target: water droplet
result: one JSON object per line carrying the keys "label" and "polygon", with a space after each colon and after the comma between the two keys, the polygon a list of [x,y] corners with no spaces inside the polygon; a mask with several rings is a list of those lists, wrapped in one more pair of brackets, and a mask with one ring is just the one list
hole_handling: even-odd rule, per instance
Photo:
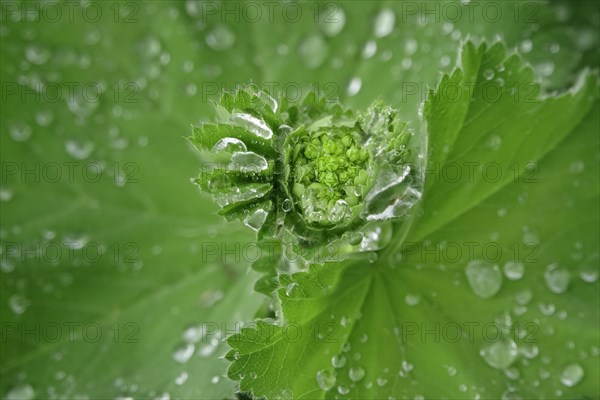
{"label": "water droplet", "polygon": [[27,46],[25,50],[25,56],[28,61],[33,64],[40,65],[44,64],[48,61],[51,56],[51,53],[49,49],[40,46],[35,44]]}
{"label": "water droplet", "polygon": [[376,17],[374,23],[374,33],[375,37],[380,38],[386,37],[393,31],[395,23],[396,16],[393,10],[389,8],[383,8]]}
{"label": "water droplet", "polygon": [[281,205],[282,210],[287,213],[288,212],[292,210],[292,202],[291,200],[286,198],[287,199],[284,199]]}
{"label": "water droplet", "polygon": [[186,343],[178,346],[176,348],[172,355],[174,360],[179,363],[184,364],[188,362],[194,353],[195,349],[195,345],[191,343]]}
{"label": "water droplet", "polygon": [[249,114],[243,113],[233,113],[230,118],[230,122],[235,125],[239,126],[260,137],[264,139],[271,139],[273,135],[271,128],[266,124],[266,122],[253,116]]}
{"label": "water droplet", "polygon": [[268,167],[268,163],[266,159],[262,156],[256,153],[252,152],[236,152],[232,154],[231,162],[230,162],[228,169],[236,171],[240,171],[244,173],[258,173],[267,169]]}
{"label": "water droplet", "polygon": [[568,288],[570,281],[570,272],[564,267],[560,266],[557,264],[551,264],[545,269],[544,276],[547,288],[554,293],[559,294],[564,293]]}
{"label": "water droplet", "polygon": [[341,385],[337,388],[339,394],[344,395],[348,394],[350,390],[349,389],[348,387]]}
{"label": "water droplet", "polygon": [[334,368],[342,368],[346,363],[346,357],[342,354],[338,354],[340,355],[334,355],[331,360],[332,364]]}
{"label": "water droplet", "polygon": [[65,149],[67,153],[75,159],[82,160],[86,159],[90,156],[93,151],[95,147],[93,143],[89,141],[67,140],[65,143]]}
{"label": "water droplet", "polygon": [[349,244],[354,246],[358,245],[362,242],[363,238],[363,234],[359,232],[355,232],[348,235],[348,239],[347,239]]}
{"label": "water droplet", "polygon": [[213,355],[219,346],[219,339],[215,338],[211,338],[209,342],[204,344],[203,346],[198,349],[198,355],[203,358],[209,357],[209,356]]}
{"label": "water droplet", "polygon": [[354,382],[358,382],[362,380],[367,372],[361,367],[351,367],[349,371],[349,376],[350,380]]}
{"label": "water droplet", "polygon": [[15,314],[20,315],[24,313],[31,304],[29,300],[25,296],[21,294],[13,294],[8,301],[10,308]]}
{"label": "water droplet", "polygon": [[515,294],[514,297],[516,302],[521,305],[525,305],[529,303],[532,300],[533,296],[531,290],[527,289],[523,289]]}
{"label": "water droplet", "polygon": [[405,297],[405,303],[410,306],[415,306],[419,304],[422,296],[408,293]]}
{"label": "water droplet", "polygon": [[266,210],[259,208],[252,213],[243,220],[244,224],[252,229],[257,232],[259,231],[264,224],[268,216],[268,212]]}
{"label": "water droplet", "polygon": [[552,315],[554,314],[555,310],[555,305],[552,303],[540,303],[539,305],[539,309],[541,313],[547,316]]}
{"label": "water droplet", "polygon": [[18,123],[10,124],[9,131],[11,138],[17,142],[25,142],[30,138],[32,134],[32,130],[30,126],[22,122]]}
{"label": "water droplet", "polygon": [[146,36],[137,43],[137,48],[139,52],[143,57],[148,58],[152,58],[156,57],[160,54],[162,47],[160,40],[154,36]]}
{"label": "water droplet", "polygon": [[319,18],[319,27],[324,34],[329,37],[333,37],[339,34],[343,29],[345,25],[346,19],[345,13],[341,7],[338,5],[334,7],[334,12],[320,13]]}
{"label": "water droplet", "polygon": [[368,59],[374,56],[377,51],[377,45],[375,41],[371,40],[366,43],[364,47],[362,52],[362,56],[364,59]]}
{"label": "water droplet", "polygon": [[520,354],[524,356],[525,358],[532,359],[538,356],[539,352],[539,348],[536,345],[532,344],[524,344],[519,347],[519,350]]}
{"label": "water droplet", "polygon": [[93,92],[88,94],[83,91],[79,91],[69,95],[66,100],[68,109],[77,117],[89,117],[95,111],[99,104],[99,91],[97,96]]}
{"label": "water droplet", "polygon": [[404,50],[404,52],[406,56],[410,56],[414,54],[417,51],[418,47],[418,43],[416,39],[412,38],[408,38],[405,43]]}
{"label": "water droplet", "polygon": [[520,51],[523,53],[529,53],[532,49],[533,48],[532,41],[528,39],[527,39],[520,43]]}
{"label": "water droplet", "polygon": [[0,187],[0,202],[7,202],[11,201],[13,197],[13,191],[5,187]]}
{"label": "water droplet", "polygon": [[456,376],[457,372],[457,369],[455,367],[451,366],[447,366],[447,371],[449,376],[452,377]]}
{"label": "water droplet", "polygon": [[378,386],[382,387],[386,385],[388,383],[387,379],[380,377],[376,380]]}
{"label": "water droplet", "polygon": [[488,365],[497,369],[506,369],[515,361],[519,353],[516,343],[510,338],[506,338],[497,341],[484,347],[480,350],[480,354]]}
{"label": "water droplet", "polygon": [[491,80],[494,76],[494,71],[491,69],[487,69],[483,71],[483,77],[487,80]]}
{"label": "water droplet", "polygon": [[298,283],[294,282],[287,284],[285,291],[286,295],[286,296],[291,297],[296,287],[298,287]]}
{"label": "water droplet", "polygon": [[354,96],[359,93],[360,90],[362,86],[362,82],[361,78],[357,77],[353,77],[350,82],[347,88],[347,95],[350,96]]}
{"label": "water droplet", "polygon": [[584,371],[582,367],[578,364],[574,363],[569,365],[564,368],[560,376],[560,380],[563,385],[570,387],[572,387],[576,385],[580,382],[584,375]]}
{"label": "water droplet", "polygon": [[476,296],[485,299],[493,297],[500,289],[502,284],[502,274],[498,265],[489,263],[481,260],[473,260],[466,266],[465,271],[467,278],[472,290]]}
{"label": "water droplet", "polygon": [[[590,267],[585,267],[580,270],[579,275],[582,280],[588,283],[593,283],[597,281],[599,276],[599,271],[593,267],[589,266]],[[0,199],[1,201],[2,197],[1,193],[2,189],[0,189]]]}
{"label": "water droplet", "polygon": [[315,69],[322,65],[327,56],[327,44],[321,35],[316,33],[309,36],[304,40],[302,42],[299,47],[299,53],[306,66],[310,69]]}
{"label": "water droplet", "polygon": [[500,149],[502,144],[502,139],[499,135],[495,134],[491,135],[490,135],[488,139],[486,144],[487,148],[488,148],[493,151],[496,151]]}
{"label": "water droplet", "polygon": [[185,342],[190,343],[196,343],[203,339],[206,333],[205,325],[195,325],[187,328],[183,332],[182,336]]}
{"label": "water droplet", "polygon": [[538,74],[543,77],[549,77],[554,73],[555,67],[554,63],[551,61],[546,61],[535,65],[535,69]]}
{"label": "water droplet", "polygon": [[581,173],[585,170],[585,166],[584,162],[580,160],[576,160],[571,163],[569,167],[569,172],[573,174],[577,174]]}
{"label": "water droplet", "polygon": [[205,40],[208,46],[212,49],[216,51],[222,51],[226,50],[230,48],[234,45],[236,39],[234,33],[227,26],[223,25],[216,25],[207,35]]}
{"label": "water droplet", "polygon": [[35,391],[32,386],[26,384],[24,385],[20,385],[13,388],[5,395],[4,400],[33,400],[35,396]]}
{"label": "water droplet", "polygon": [[321,370],[316,373],[316,380],[320,388],[325,391],[329,391],[336,383],[336,379],[335,375],[332,371],[326,370]]}
{"label": "water droplet", "polygon": [[175,382],[176,385],[182,385],[187,381],[188,377],[188,373],[184,371],[185,372],[182,372],[176,377]]}
{"label": "water droplet", "polygon": [[54,114],[49,110],[45,110],[43,111],[38,111],[35,116],[36,123],[41,126],[43,127],[47,127],[53,122],[54,118]]}
{"label": "water droplet", "polygon": [[503,268],[504,274],[508,280],[518,280],[522,278],[524,274],[524,264],[520,262],[509,261],[504,264]]}

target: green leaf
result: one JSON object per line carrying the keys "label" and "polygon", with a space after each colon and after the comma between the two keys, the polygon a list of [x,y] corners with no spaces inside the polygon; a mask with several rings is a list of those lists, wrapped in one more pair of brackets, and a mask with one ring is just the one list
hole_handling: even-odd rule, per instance
{"label": "green leaf", "polygon": [[[240,379],[241,389],[259,397],[274,398],[291,392],[294,398],[334,398],[341,394],[356,398],[412,397],[441,398],[520,396],[542,398],[563,394],[573,398],[597,395],[596,384],[599,330],[595,328],[576,335],[591,320],[600,317],[592,299],[598,291],[597,273],[593,284],[578,278],[581,268],[586,272],[597,257],[598,213],[592,206],[598,202],[598,184],[586,185],[597,173],[598,116],[592,111],[597,104],[598,77],[585,72],[577,85],[564,94],[536,95],[530,103],[511,99],[511,87],[532,83],[533,74],[516,55],[507,55],[504,46],[466,43],[462,50],[461,68],[444,77],[425,105],[431,162],[438,162],[441,169],[452,162],[496,163],[504,172],[514,163],[536,162],[535,184],[520,170],[513,181],[512,173],[488,184],[489,176],[478,174],[468,183],[465,170],[459,170],[459,183],[429,174],[421,218],[417,219],[405,240],[395,241],[375,259],[339,264],[315,265],[310,271],[280,278],[281,314],[277,324],[258,322],[256,329],[247,329],[229,339],[230,378]],[[491,101],[482,94],[489,68],[504,80],[499,98]],[[560,295],[560,276],[547,284],[554,263],[571,278],[569,291]],[[571,364],[571,372],[581,367],[585,375],[571,388],[562,371]],[[501,291],[488,295],[469,285],[476,285],[496,281]],[[525,275],[513,283],[510,267],[509,262],[519,262]],[[331,328],[330,342],[310,335],[326,326]],[[465,96],[454,102],[447,94],[450,86]],[[474,277],[467,278],[466,265],[474,261]],[[485,253],[491,248],[500,254]]]}

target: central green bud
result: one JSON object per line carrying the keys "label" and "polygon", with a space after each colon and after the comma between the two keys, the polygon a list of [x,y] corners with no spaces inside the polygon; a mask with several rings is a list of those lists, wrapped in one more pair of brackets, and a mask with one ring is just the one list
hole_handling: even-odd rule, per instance
{"label": "central green bud", "polygon": [[295,140],[291,156],[291,173],[292,193],[306,223],[316,227],[325,228],[349,224],[359,213],[368,189],[369,173],[371,161],[369,153],[360,143],[360,138],[351,128],[341,127],[327,127],[313,132],[305,131],[299,133]]}

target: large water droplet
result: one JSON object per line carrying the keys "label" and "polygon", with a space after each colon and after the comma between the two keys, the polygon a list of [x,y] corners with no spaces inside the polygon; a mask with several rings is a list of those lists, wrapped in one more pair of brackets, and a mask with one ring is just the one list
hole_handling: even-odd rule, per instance
{"label": "large water droplet", "polygon": [[347,95],[350,96],[354,96],[359,93],[360,90],[362,86],[362,82],[361,78],[357,77],[353,77],[349,83],[347,89]]}
{"label": "large water droplet", "polygon": [[559,294],[564,293],[568,288],[570,281],[570,272],[566,268],[561,266],[557,264],[551,264],[545,269],[544,276],[548,289],[554,293]]}
{"label": "large water droplet", "polygon": [[342,354],[338,354],[340,355],[335,355],[333,356],[331,361],[334,368],[342,368],[346,363],[346,357]]}
{"label": "large water droplet", "polygon": [[67,140],[65,143],[65,149],[67,153],[75,159],[82,160],[86,159],[90,156],[93,151],[95,147],[93,143],[89,141]]}
{"label": "large water droplet", "polygon": [[405,297],[405,303],[410,306],[415,306],[419,304],[421,299],[420,295],[417,295],[408,293]]}
{"label": "large water droplet", "polygon": [[11,201],[13,197],[13,191],[5,187],[0,187],[0,202],[7,202]]}
{"label": "large water droplet", "polygon": [[247,151],[246,145],[240,140],[236,138],[222,138],[214,144],[211,150],[213,152],[224,151],[232,153],[237,152],[242,152]]}
{"label": "large water droplet", "polygon": [[299,53],[306,66],[310,69],[315,69],[322,65],[327,56],[327,44],[320,34],[315,33],[306,38],[300,45],[299,49]]}
{"label": "large water droplet", "polygon": [[33,400],[35,396],[35,391],[32,386],[26,384],[24,385],[20,385],[13,388],[5,395],[4,400]]}
{"label": "large water droplet", "polygon": [[40,46],[35,44],[30,44],[25,50],[25,54],[27,61],[33,64],[39,65],[43,64],[47,62],[51,56],[51,53],[49,49]]}
{"label": "large water droplet", "polygon": [[250,132],[262,138],[266,139],[270,139],[273,135],[271,128],[266,124],[266,122],[253,116],[249,114],[243,113],[233,113],[230,118],[230,122],[233,124],[244,128]]}
{"label": "large water droplet", "polygon": [[498,265],[489,263],[481,260],[473,260],[466,266],[465,271],[467,278],[472,290],[476,296],[486,299],[492,297],[500,290],[502,283],[502,274]]}
{"label": "large water droplet", "polygon": [[20,122],[18,123],[14,123],[9,126],[9,133],[12,139],[18,142],[25,142],[30,138],[32,134],[32,130],[30,126],[24,123]]}
{"label": "large water droplet", "polygon": [[226,50],[230,48],[234,45],[236,39],[234,33],[227,26],[223,25],[218,25],[210,31],[207,35],[205,40],[209,47],[216,51],[222,51]]}
{"label": "large water droplet", "polygon": [[233,154],[228,169],[238,171],[245,173],[258,173],[267,169],[268,167],[268,163],[266,159],[262,156],[256,153],[252,152],[237,152]]}
{"label": "large water droplet", "polygon": [[393,31],[395,23],[396,16],[393,10],[389,8],[383,8],[376,17],[374,23],[374,33],[375,37],[381,38],[389,35]]}
{"label": "large water droplet", "polygon": [[505,276],[510,280],[518,280],[522,278],[524,274],[524,264],[520,262],[509,261],[504,264],[503,269]]}
{"label": "large water droplet", "polygon": [[330,11],[321,13],[319,15],[319,27],[324,34],[329,37],[333,37],[339,34],[343,29],[345,25],[346,19],[345,13],[341,7],[337,4],[332,3],[334,8],[333,12]]}
{"label": "large water droplet", "polygon": [[577,385],[580,382],[584,375],[584,371],[582,367],[578,364],[574,363],[569,365],[564,368],[560,376],[560,380],[563,385],[570,387]]}
{"label": "large water droplet", "polygon": [[176,385],[182,385],[187,381],[188,377],[188,373],[184,371],[183,371],[176,377],[175,382]]}
{"label": "large water droplet", "polygon": [[265,210],[260,208],[254,211],[254,212],[244,219],[244,224],[252,229],[257,232],[259,231],[265,222],[268,216],[268,212]]}
{"label": "large water droplet", "polygon": [[29,300],[25,296],[21,294],[13,294],[8,301],[10,309],[16,314],[19,315],[23,314],[31,304]]}
{"label": "large water droplet", "polygon": [[179,363],[183,364],[188,362],[194,353],[195,349],[195,345],[191,343],[186,343],[178,346],[175,350],[172,355],[174,360]]}
{"label": "large water droplet", "polygon": [[361,367],[351,367],[349,371],[349,377],[353,382],[357,382],[362,380],[367,372]]}
{"label": "large water droplet", "polygon": [[362,53],[362,57],[366,59],[368,59],[375,55],[377,51],[377,45],[375,41],[371,40],[366,43],[363,49]]}
{"label": "large water droplet", "polygon": [[316,373],[316,380],[320,388],[325,391],[329,391],[336,383],[336,379],[335,375],[332,371],[326,370],[321,370]]}
{"label": "large water droplet", "polygon": [[488,365],[497,369],[506,369],[515,361],[519,353],[516,343],[510,338],[505,338],[488,345],[481,349],[480,354]]}

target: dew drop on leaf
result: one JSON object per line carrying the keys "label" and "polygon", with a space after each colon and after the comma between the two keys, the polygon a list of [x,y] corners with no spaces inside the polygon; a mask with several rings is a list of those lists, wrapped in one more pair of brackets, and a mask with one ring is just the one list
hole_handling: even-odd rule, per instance
{"label": "dew drop on leaf", "polygon": [[33,400],[35,396],[35,391],[31,385],[26,384],[20,385],[13,388],[9,390],[3,398],[5,400]]}
{"label": "dew drop on leaf", "polygon": [[25,296],[21,294],[13,294],[8,301],[10,309],[16,314],[19,315],[23,314],[31,304],[29,300]]}
{"label": "dew drop on leaf", "polygon": [[298,49],[299,54],[306,66],[310,69],[315,69],[322,65],[326,58],[328,52],[326,43],[321,35],[315,33],[303,40]]}
{"label": "dew drop on leaf", "polygon": [[360,92],[362,86],[362,82],[361,78],[357,77],[353,77],[349,83],[347,89],[347,95],[350,96],[354,96]]}
{"label": "dew drop on leaf", "polygon": [[325,391],[329,391],[334,386],[336,382],[336,378],[334,373],[328,370],[321,370],[316,373],[316,379],[317,383],[321,389]]}
{"label": "dew drop on leaf", "polygon": [[230,118],[230,123],[241,127],[245,129],[259,137],[265,139],[270,139],[273,135],[271,128],[263,121],[249,114],[241,113],[233,113]]}
{"label": "dew drop on leaf", "polygon": [[20,122],[18,123],[14,123],[9,126],[9,133],[12,139],[18,142],[25,142],[30,138],[32,134],[32,130],[30,126],[24,123]]}
{"label": "dew drop on leaf", "polygon": [[78,160],[84,160],[88,158],[94,150],[95,146],[92,142],[86,141],[72,140],[70,139],[65,141],[65,149],[68,154],[72,157]]}
{"label": "dew drop on leaf", "polygon": [[571,387],[576,385],[580,382],[584,375],[584,370],[578,363],[573,363],[565,367],[561,373],[560,378],[561,383],[566,386]]}
{"label": "dew drop on leaf", "polygon": [[506,369],[517,359],[519,352],[516,343],[510,338],[504,338],[485,346],[480,350],[480,354],[486,363],[492,367],[498,369]]}
{"label": "dew drop on leaf", "polygon": [[382,38],[387,36],[394,30],[396,16],[393,10],[389,8],[383,8],[376,17],[374,21],[374,35],[378,38]]}
{"label": "dew drop on leaf", "polygon": [[195,345],[191,343],[185,343],[176,347],[172,355],[173,359],[177,362],[183,364],[187,363],[190,359],[194,353],[195,349]]}
{"label": "dew drop on leaf", "polygon": [[418,295],[408,293],[405,297],[405,303],[410,306],[415,306],[419,304],[421,299],[422,298]]}
{"label": "dew drop on leaf", "polygon": [[568,288],[570,281],[570,272],[566,268],[554,263],[547,266],[544,273],[544,277],[546,284],[547,288],[554,293],[559,294],[564,293]]}
{"label": "dew drop on leaf", "polygon": [[223,25],[217,25],[207,34],[205,40],[208,46],[212,49],[216,51],[222,51],[226,50],[230,48],[234,45],[236,38],[234,33],[227,26]]}
{"label": "dew drop on leaf", "polygon": [[11,201],[13,197],[13,191],[5,187],[0,187],[0,202],[7,202]]}
{"label": "dew drop on leaf", "polygon": [[375,41],[371,40],[365,44],[365,45],[362,51],[362,56],[364,59],[368,59],[372,57],[376,54],[377,50],[377,45]]}
{"label": "dew drop on leaf", "polygon": [[502,284],[502,274],[498,265],[481,260],[473,260],[466,266],[465,271],[468,281],[474,294],[479,297],[485,299],[493,297],[500,289]]}
{"label": "dew drop on leaf", "polygon": [[188,373],[184,371],[183,371],[176,377],[175,382],[176,385],[182,385],[187,381],[188,377]]}
{"label": "dew drop on leaf", "polygon": [[45,64],[50,58],[52,54],[49,49],[40,46],[35,44],[30,44],[25,50],[25,56],[28,61],[33,64],[40,65]]}
{"label": "dew drop on leaf", "polygon": [[509,261],[504,264],[503,268],[504,274],[508,280],[518,280],[522,278],[524,274],[524,264],[520,262]]}
{"label": "dew drop on leaf", "polygon": [[319,21],[318,25],[321,30],[326,36],[331,37],[337,36],[343,29],[345,25],[346,19],[345,14],[343,10],[339,5],[334,5],[334,12],[324,12],[319,14]]}
{"label": "dew drop on leaf", "polygon": [[342,354],[338,354],[340,355],[334,355],[331,360],[332,364],[334,368],[342,368],[346,363],[346,357]]}
{"label": "dew drop on leaf", "polygon": [[339,394],[344,395],[348,394],[350,391],[348,387],[341,385],[337,388]]}
{"label": "dew drop on leaf", "polygon": [[349,371],[349,376],[350,380],[354,382],[358,382],[362,380],[367,372],[361,367],[351,367]]}

